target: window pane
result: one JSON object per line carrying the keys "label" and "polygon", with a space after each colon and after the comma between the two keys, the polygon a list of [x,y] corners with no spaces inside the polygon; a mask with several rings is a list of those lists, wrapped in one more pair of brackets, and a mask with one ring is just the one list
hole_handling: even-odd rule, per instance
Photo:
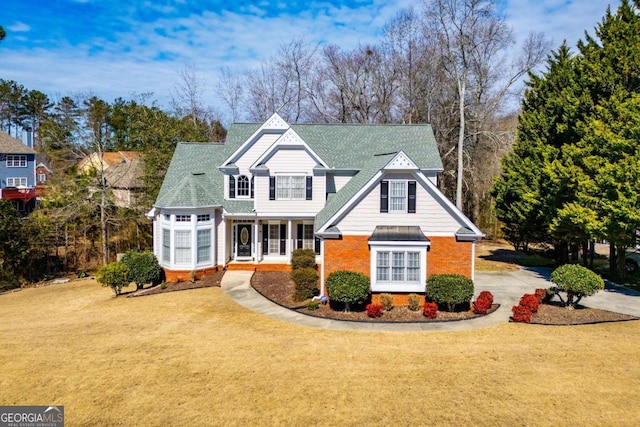
{"label": "window pane", "polygon": [[279,245],[279,232],[280,224],[269,224],[269,254],[280,254]]}
{"label": "window pane", "polygon": [[389,209],[393,212],[402,212],[406,211],[406,181],[390,181],[390,205]]}
{"label": "window pane", "polygon": [[197,256],[197,263],[208,261],[210,261],[211,255],[211,230],[197,230],[197,245],[198,249]]}
{"label": "window pane", "polygon": [[276,176],[276,199],[290,199],[290,182],[291,176]]}
{"label": "window pane", "polygon": [[299,200],[301,199],[305,199],[306,191],[305,176],[291,176],[291,198]]}
{"label": "window pane", "polygon": [[392,281],[404,281],[405,277],[405,252],[392,252]]}
{"label": "window pane", "polygon": [[162,229],[162,243],[163,247],[162,256],[163,261],[168,262],[170,262],[170,230],[168,229]]}
{"label": "window pane", "polygon": [[377,252],[376,257],[376,273],[378,281],[389,281],[389,252]]}
{"label": "window pane", "polygon": [[191,263],[191,231],[175,231],[175,264],[187,264]]}
{"label": "window pane", "polygon": [[420,252],[407,252],[407,281],[419,282],[420,278]]}
{"label": "window pane", "polygon": [[249,179],[244,175],[242,175],[238,178],[237,183],[237,195],[240,196],[249,196]]}

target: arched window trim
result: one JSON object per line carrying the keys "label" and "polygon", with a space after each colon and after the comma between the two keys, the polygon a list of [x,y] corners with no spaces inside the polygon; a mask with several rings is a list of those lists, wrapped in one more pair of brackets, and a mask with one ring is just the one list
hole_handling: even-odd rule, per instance
{"label": "arched window trim", "polygon": [[236,196],[239,197],[247,197],[247,199],[250,195],[250,183],[249,178],[245,175],[241,175],[237,177],[236,186]]}

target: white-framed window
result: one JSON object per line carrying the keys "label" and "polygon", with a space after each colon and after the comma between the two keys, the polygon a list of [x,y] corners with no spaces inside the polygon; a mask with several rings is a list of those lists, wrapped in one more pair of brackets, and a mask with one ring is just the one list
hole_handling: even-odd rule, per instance
{"label": "white-framed window", "polygon": [[236,189],[236,193],[237,197],[249,197],[250,195],[250,182],[247,176],[243,175],[241,175],[237,178]]}
{"label": "white-framed window", "polygon": [[176,215],[175,217],[175,221],[178,222],[191,222],[191,215]]}
{"label": "white-framed window", "polygon": [[170,261],[170,253],[171,249],[170,244],[170,230],[168,229],[164,229],[163,227],[162,232],[162,258],[163,262],[169,263]]}
{"label": "white-framed window", "polygon": [[305,200],[306,196],[306,177],[303,175],[276,175],[276,199],[281,200]]}
{"label": "white-framed window", "polygon": [[46,182],[46,174],[44,173],[38,173],[37,175],[37,179],[38,183],[42,183]]}
{"label": "white-framed window", "polygon": [[392,180],[388,182],[390,186],[389,191],[389,212],[398,213],[403,213],[407,211],[407,181],[401,180]]}
{"label": "white-framed window", "polygon": [[174,236],[175,255],[174,260],[175,264],[191,264],[191,243],[192,245],[191,236],[191,230],[176,230]]}
{"label": "white-framed window", "polygon": [[371,256],[371,289],[375,292],[424,292],[426,284],[426,253],[427,246],[406,246],[384,245],[376,246],[372,245]]}
{"label": "white-framed window", "polygon": [[269,224],[269,254],[280,254],[280,224]]}
{"label": "white-framed window", "polygon": [[315,250],[314,228],[314,224],[303,224],[303,249],[310,249]]}
{"label": "white-framed window", "polygon": [[170,221],[171,217],[170,214],[164,214],[164,220],[166,221]]}
{"label": "white-framed window", "polygon": [[207,229],[203,230],[197,230],[197,263],[207,262],[211,260],[211,230]]}
{"label": "white-framed window", "polygon": [[26,167],[27,165],[27,156],[25,155],[7,155],[6,164],[8,168],[22,167]]}
{"label": "white-framed window", "polygon": [[209,214],[200,214],[198,215],[197,216],[197,221],[199,222],[203,222],[210,221],[211,217],[211,215]]}
{"label": "white-framed window", "polygon": [[25,177],[13,177],[9,178],[6,178],[6,183],[7,187],[26,187],[27,185],[27,178]]}

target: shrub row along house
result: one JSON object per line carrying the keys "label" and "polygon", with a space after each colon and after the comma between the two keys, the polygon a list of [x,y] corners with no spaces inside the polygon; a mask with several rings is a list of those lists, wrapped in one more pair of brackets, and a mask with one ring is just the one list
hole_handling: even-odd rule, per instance
{"label": "shrub row along house", "polygon": [[275,114],[263,124],[231,124],[225,143],[182,143],[178,144],[157,199],[148,216],[153,219],[154,251],[169,280],[188,279],[194,271],[199,275],[218,269],[285,270],[289,268],[292,252],[298,248],[315,249],[319,268],[321,293],[328,274],[338,270],[349,270],[363,273],[371,277],[371,291],[399,293],[424,292],[427,275],[439,273],[458,273],[473,279],[474,243],[482,237],[481,231],[437,189],[437,174],[443,170],[432,128],[428,125],[290,124]]}

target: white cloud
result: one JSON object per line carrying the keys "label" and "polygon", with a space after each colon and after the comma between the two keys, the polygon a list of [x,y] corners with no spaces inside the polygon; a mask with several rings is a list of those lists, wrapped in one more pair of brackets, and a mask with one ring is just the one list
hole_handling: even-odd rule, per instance
{"label": "white cloud", "polygon": [[15,22],[15,23],[8,26],[7,29],[12,32],[29,32],[31,29],[31,27],[25,23],[20,21]]}

